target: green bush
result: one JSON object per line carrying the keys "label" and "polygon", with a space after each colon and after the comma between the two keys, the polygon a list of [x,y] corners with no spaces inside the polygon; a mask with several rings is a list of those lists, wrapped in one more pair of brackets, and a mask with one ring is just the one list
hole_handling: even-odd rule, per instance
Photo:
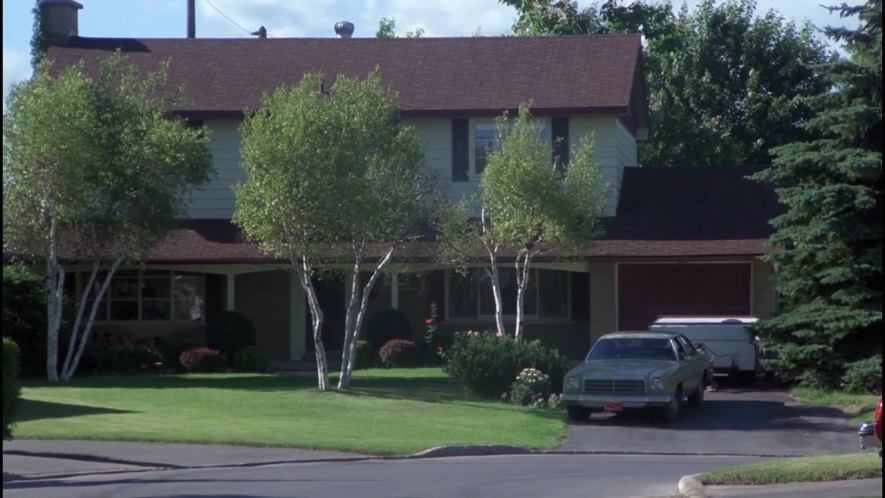
{"label": "green bush", "polygon": [[143,371],[153,369],[155,364],[161,361],[161,356],[151,348],[144,345],[132,344],[123,344],[112,347],[109,351],[107,355],[110,361],[107,367],[112,371],[122,373],[136,371]]}
{"label": "green bush", "polygon": [[245,372],[265,372],[268,368],[269,364],[263,355],[256,346],[247,346],[234,353],[233,366],[236,371]]}
{"label": "green bush", "polygon": [[398,309],[388,309],[377,313],[369,320],[366,330],[366,340],[379,350],[389,341],[395,339],[412,339],[412,330],[410,322],[404,312]]}
{"label": "green bush", "polygon": [[210,323],[207,332],[207,346],[212,349],[216,349],[232,361],[236,352],[247,346],[254,346],[256,342],[256,334],[254,325],[250,319],[243,314],[233,311],[226,311],[216,316]]}
{"label": "green bush", "polygon": [[551,390],[549,376],[537,369],[533,368],[524,368],[517,376],[510,388],[510,403],[520,406],[527,406],[532,405],[541,407],[546,405],[546,402]]}
{"label": "green bush", "polygon": [[226,365],[226,360],[223,354],[217,350],[206,347],[198,347],[181,352],[180,361],[183,368],[189,372],[219,372],[224,370]]}
{"label": "green bush", "polygon": [[882,355],[878,354],[869,358],[851,363],[847,365],[846,371],[842,378],[842,388],[848,392],[857,393],[876,393],[882,386]]}
{"label": "green bush", "polygon": [[12,425],[19,402],[20,396],[20,387],[18,381],[20,370],[19,349],[16,343],[8,338],[4,337],[2,346],[3,364],[3,394],[2,419],[4,439],[11,437],[12,433]]}
{"label": "green bush", "polygon": [[362,340],[358,340],[356,344],[356,348],[355,369],[368,369],[376,367],[378,364],[378,354],[375,347],[370,342]]}
{"label": "green bush", "polygon": [[44,276],[37,274],[18,264],[3,265],[3,300],[2,323],[3,336],[12,339],[19,346],[21,373],[24,376],[46,375],[46,331],[47,327],[46,312],[46,296]]}
{"label": "green bush", "polygon": [[384,344],[379,352],[379,356],[383,365],[389,368],[406,368],[418,366],[418,352],[417,347],[414,341],[403,339],[393,339]]}
{"label": "green bush", "polygon": [[544,347],[539,341],[517,341],[509,336],[499,337],[489,332],[481,333],[472,331],[468,333],[457,333],[452,347],[448,354],[449,362],[444,368],[449,375],[458,380],[471,392],[483,397],[497,398],[506,393],[521,370],[525,368],[535,368],[548,374],[553,389],[561,389],[562,380],[569,367],[568,359],[560,355],[557,350]]}

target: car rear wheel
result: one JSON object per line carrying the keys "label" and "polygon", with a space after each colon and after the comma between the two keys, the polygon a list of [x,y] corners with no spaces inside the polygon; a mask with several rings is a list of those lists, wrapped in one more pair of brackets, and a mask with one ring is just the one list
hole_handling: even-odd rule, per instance
{"label": "car rear wheel", "polygon": [[682,412],[682,387],[679,386],[668,404],[661,409],[662,418],[667,422],[673,422],[679,419]]}
{"label": "car rear wheel", "polygon": [[706,374],[704,380],[698,384],[697,388],[692,394],[688,396],[687,401],[690,406],[700,406],[704,400],[705,386],[707,382],[706,379]]}
{"label": "car rear wheel", "polygon": [[570,419],[574,421],[587,421],[592,413],[591,409],[585,407],[574,405],[567,405],[566,408],[567,413]]}

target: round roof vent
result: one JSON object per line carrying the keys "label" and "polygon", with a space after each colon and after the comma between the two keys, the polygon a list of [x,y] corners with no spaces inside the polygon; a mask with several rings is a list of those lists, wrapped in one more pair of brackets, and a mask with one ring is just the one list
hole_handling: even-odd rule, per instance
{"label": "round roof vent", "polygon": [[354,31],[354,24],[348,21],[339,21],[334,25],[335,32],[339,38],[351,38]]}

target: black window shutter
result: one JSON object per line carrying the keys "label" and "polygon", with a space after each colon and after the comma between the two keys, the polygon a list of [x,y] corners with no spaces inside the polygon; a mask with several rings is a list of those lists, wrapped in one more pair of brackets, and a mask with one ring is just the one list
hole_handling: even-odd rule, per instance
{"label": "black window shutter", "polygon": [[468,119],[453,119],[451,123],[452,129],[452,181],[457,182],[464,182],[468,181],[469,160],[469,138]]}
{"label": "black window shutter", "polygon": [[559,118],[552,118],[551,123],[551,132],[553,140],[553,161],[559,165],[566,165],[569,161],[569,117],[561,117]]}

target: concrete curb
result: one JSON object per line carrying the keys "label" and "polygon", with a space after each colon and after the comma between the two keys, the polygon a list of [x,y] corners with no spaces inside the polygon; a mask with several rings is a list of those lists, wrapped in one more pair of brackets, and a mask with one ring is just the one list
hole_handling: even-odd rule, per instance
{"label": "concrete curb", "polygon": [[536,450],[524,447],[505,445],[452,445],[435,447],[413,454],[395,458],[434,458],[464,456],[481,456],[535,454]]}
{"label": "concrete curb", "polygon": [[704,485],[697,477],[702,474],[694,474],[692,475],[687,475],[680,478],[677,486],[677,490],[680,495],[692,497],[704,497]]}

